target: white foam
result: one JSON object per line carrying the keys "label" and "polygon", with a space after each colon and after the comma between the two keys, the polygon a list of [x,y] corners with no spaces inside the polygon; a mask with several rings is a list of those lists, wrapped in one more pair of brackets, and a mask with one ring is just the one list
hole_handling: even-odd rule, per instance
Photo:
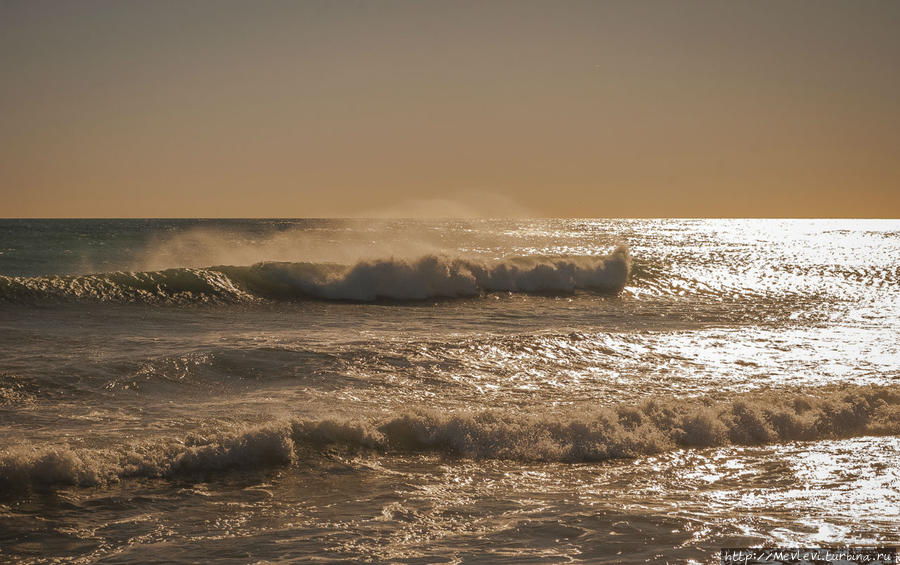
{"label": "white foam", "polygon": [[868,435],[900,434],[900,385],[886,386],[851,386],[816,394],[761,392],[741,394],[730,400],[659,398],[643,402],[560,413],[524,415],[517,412],[481,411],[448,412],[417,410],[385,418],[284,420],[261,426],[228,427],[209,435],[190,434],[185,438],[139,442],[101,449],[71,448],[65,445],[20,445],[0,451],[0,492],[15,494],[31,486],[75,485],[88,486],[113,482],[129,477],[156,477],[199,476],[242,468],[265,468],[293,463],[320,450],[338,448],[379,453],[437,452],[453,456],[476,458],[500,458],[531,461],[586,462],[649,455],[676,448],[709,447],[727,445],[759,445],[798,440],[809,441]]}
{"label": "white foam", "polygon": [[201,269],[183,268],[138,273],[122,272],[79,276],[17,277],[0,276],[0,301],[28,302],[45,300],[156,303],[250,302],[257,300],[315,298],[333,300],[371,301],[381,299],[404,300],[469,297],[495,291],[569,293],[581,288],[608,293],[621,292],[629,279],[631,260],[627,247],[619,246],[608,256],[545,257],[541,256],[513,257],[500,261],[488,262],[456,257],[428,255],[413,259],[394,258],[362,261],[348,266],[324,263],[261,263],[243,267],[224,266]]}

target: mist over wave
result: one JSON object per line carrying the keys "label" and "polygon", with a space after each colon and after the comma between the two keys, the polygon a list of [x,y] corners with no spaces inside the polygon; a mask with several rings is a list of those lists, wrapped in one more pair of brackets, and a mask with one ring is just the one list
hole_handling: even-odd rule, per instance
{"label": "mist over wave", "polygon": [[650,455],[674,449],[738,445],[755,445],[900,433],[900,385],[844,387],[813,395],[807,393],[759,392],[741,394],[727,401],[704,398],[682,399],[669,397],[653,398],[637,404],[626,404],[553,414],[523,415],[515,412],[494,410],[448,412],[415,410],[385,418],[336,419],[332,418],[282,420],[259,426],[222,424],[222,428],[166,440],[159,439],[101,449],[26,444],[8,448],[0,454],[0,487],[12,494],[30,486],[44,487],[58,485],[89,486],[114,482],[130,477],[163,478],[199,476],[236,469],[263,468],[301,462],[305,458],[339,447],[353,452],[398,453],[431,452],[453,457],[526,461],[590,462]]}
{"label": "mist over wave", "polygon": [[10,302],[85,301],[145,303],[225,303],[312,298],[316,299],[361,301],[472,297],[488,292],[570,293],[581,288],[607,293],[617,293],[626,286],[632,262],[628,249],[621,244],[611,254],[603,256],[518,256],[495,262],[431,255],[412,260],[402,259],[363,260],[351,265],[316,263],[267,262],[248,266],[223,266],[204,268],[179,268],[148,272],[122,272],[75,276],[16,277],[0,276],[0,300]]}

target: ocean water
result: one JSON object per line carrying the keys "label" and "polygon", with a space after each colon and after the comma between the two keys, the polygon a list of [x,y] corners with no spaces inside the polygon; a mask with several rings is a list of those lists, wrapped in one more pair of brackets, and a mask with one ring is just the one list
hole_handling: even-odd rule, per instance
{"label": "ocean water", "polygon": [[444,221],[286,220],[0,220],[0,562],[224,562],[531,563],[716,562],[720,547],[898,545],[900,536],[900,221],[810,220],[448,220]]}

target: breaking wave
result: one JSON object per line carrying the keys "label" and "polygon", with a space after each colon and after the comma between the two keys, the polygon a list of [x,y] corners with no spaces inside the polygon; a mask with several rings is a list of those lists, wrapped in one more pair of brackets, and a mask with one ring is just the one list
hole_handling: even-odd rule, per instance
{"label": "breaking wave", "polygon": [[511,257],[501,261],[485,262],[469,259],[427,256],[414,260],[390,259],[358,262],[354,265],[262,262],[251,266],[224,266],[205,268],[182,268],[148,272],[122,272],[76,276],[16,277],[0,276],[0,302],[86,301],[144,303],[226,303],[274,300],[316,299],[361,301],[472,297],[489,292],[570,293],[581,288],[606,293],[617,293],[623,289],[629,278],[631,259],[626,247],[620,246],[607,256],[578,256],[556,257],[534,256]]}
{"label": "breaking wave", "polygon": [[816,393],[755,392],[742,394],[729,401],[667,398],[552,415],[525,415],[495,411],[461,412],[412,411],[383,419],[300,419],[279,421],[256,427],[225,428],[211,433],[193,433],[182,439],[158,440],[104,449],[20,445],[0,451],[0,489],[11,494],[31,487],[103,485],[131,477],[166,478],[203,475],[235,469],[257,469],[292,464],[326,450],[396,454],[430,452],[452,457],[509,459],[525,461],[590,462],[650,455],[678,448],[771,444],[786,441],[832,439],[866,435],[895,435],[900,433],[900,385],[849,387]]}

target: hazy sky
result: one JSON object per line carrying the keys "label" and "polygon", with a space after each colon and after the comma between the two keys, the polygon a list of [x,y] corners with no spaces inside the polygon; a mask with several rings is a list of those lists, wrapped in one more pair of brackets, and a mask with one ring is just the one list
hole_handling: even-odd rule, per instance
{"label": "hazy sky", "polygon": [[366,1],[21,1],[0,0],[0,217],[364,216],[368,215],[699,216],[900,217],[900,0],[677,1]]}

